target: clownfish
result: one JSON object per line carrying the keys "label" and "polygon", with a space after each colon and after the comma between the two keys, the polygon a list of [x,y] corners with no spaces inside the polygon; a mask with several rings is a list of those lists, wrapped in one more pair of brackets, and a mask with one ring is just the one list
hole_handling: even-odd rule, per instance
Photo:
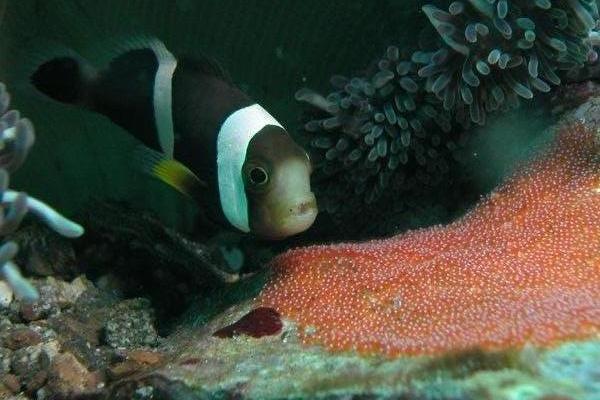
{"label": "clownfish", "polygon": [[249,232],[266,239],[281,239],[304,231],[312,225],[318,212],[315,197],[310,188],[311,163],[307,152],[295,142],[287,131],[270,113],[235,86],[222,68],[209,58],[176,58],[159,39],[138,38],[109,50],[104,67],[98,67],[71,50],[64,56],[55,56],[37,65],[29,78],[36,90],[56,101],[82,107],[104,115],[143,143],[135,157],[141,169],[196,200],[213,219],[243,232]]}

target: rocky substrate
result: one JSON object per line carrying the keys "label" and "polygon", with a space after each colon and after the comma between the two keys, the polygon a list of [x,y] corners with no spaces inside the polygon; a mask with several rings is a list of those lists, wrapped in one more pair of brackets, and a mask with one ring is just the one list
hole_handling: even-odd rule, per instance
{"label": "rocky substrate", "polygon": [[28,305],[14,299],[5,285],[0,286],[0,295],[3,299],[0,311],[0,398],[29,398],[40,399],[63,398],[84,394],[101,394],[111,383],[129,375],[157,365],[164,360],[164,356],[157,348],[160,339],[154,326],[153,311],[148,300],[141,298],[122,300],[107,290],[99,289],[86,278],[81,275],[70,282],[50,277],[34,280],[34,284],[40,289],[41,298],[36,304]]}
{"label": "rocky substrate", "polygon": [[304,346],[299,343],[295,326],[287,321],[273,334],[256,339],[235,328],[232,334],[214,334],[239,320],[253,308],[251,301],[232,307],[201,328],[189,326],[166,338],[160,338],[154,326],[153,312],[148,301],[141,298],[122,300],[107,288],[99,288],[81,275],[69,282],[50,277],[34,280],[43,297],[36,305],[25,305],[16,300],[7,301],[7,289],[2,285],[3,306],[0,316],[0,399],[180,399],[241,398],[256,399],[281,398],[374,399],[525,399],[555,400],[600,398],[600,338],[564,344],[550,349],[525,348],[518,351],[491,353],[475,352],[437,357],[417,357],[394,359],[363,357],[350,353],[331,354],[321,348]]}

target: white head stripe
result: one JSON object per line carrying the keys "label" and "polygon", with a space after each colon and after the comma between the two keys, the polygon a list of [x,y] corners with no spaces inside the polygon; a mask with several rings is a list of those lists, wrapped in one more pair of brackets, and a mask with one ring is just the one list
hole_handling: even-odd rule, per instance
{"label": "white head stripe", "polygon": [[172,78],[178,62],[175,58],[161,42],[156,41],[152,43],[151,49],[154,51],[158,61],[158,67],[154,84],[153,102],[156,128],[157,128],[159,142],[163,151],[167,157],[173,158],[174,146],[174,132],[172,110]]}
{"label": "white head stripe", "polygon": [[248,207],[242,174],[242,169],[246,156],[247,149],[250,141],[256,133],[268,125],[273,125],[282,127],[277,120],[258,104],[254,104],[236,111],[229,116],[222,125],[217,137],[217,164],[220,201],[222,209],[228,221],[235,227],[244,232],[249,232]]}

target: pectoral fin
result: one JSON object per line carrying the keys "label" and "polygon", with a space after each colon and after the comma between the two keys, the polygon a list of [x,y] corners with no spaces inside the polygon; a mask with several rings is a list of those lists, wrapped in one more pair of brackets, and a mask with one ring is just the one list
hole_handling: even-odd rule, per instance
{"label": "pectoral fin", "polygon": [[144,146],[139,146],[136,150],[134,156],[134,162],[137,169],[160,180],[184,194],[193,198],[209,187],[206,183],[198,178],[191,170],[181,163],[173,159],[168,158],[163,154]]}

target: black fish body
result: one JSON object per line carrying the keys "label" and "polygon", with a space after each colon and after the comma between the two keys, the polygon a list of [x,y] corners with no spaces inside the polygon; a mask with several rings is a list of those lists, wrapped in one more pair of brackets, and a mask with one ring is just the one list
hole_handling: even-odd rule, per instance
{"label": "black fish body", "polygon": [[265,237],[281,238],[308,228],[316,215],[316,205],[309,183],[310,163],[306,154],[272,116],[235,86],[220,67],[207,59],[175,58],[160,42],[150,40],[147,46],[135,46],[116,55],[105,69],[97,70],[87,60],[70,57],[56,57],[41,65],[31,77],[32,84],[44,94],[56,100],[84,107],[104,115],[128,131],[147,147],[145,169],[181,191],[194,197],[214,219],[246,232],[251,231]]}

